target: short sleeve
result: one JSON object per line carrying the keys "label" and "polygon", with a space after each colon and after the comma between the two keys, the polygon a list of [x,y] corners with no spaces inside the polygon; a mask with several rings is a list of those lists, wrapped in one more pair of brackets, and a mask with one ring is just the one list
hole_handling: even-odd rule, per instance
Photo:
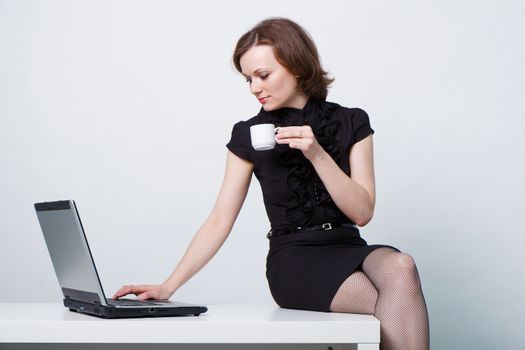
{"label": "short sleeve", "polygon": [[356,108],[353,113],[351,117],[352,128],[353,132],[353,143],[356,143],[362,140],[368,136],[374,133],[374,131],[371,127],[368,115],[363,109]]}
{"label": "short sleeve", "polygon": [[246,159],[244,160],[252,161],[250,154],[250,149],[251,145],[248,126],[246,122],[243,121],[236,123],[233,127],[230,141],[225,146],[233,153],[241,158]]}

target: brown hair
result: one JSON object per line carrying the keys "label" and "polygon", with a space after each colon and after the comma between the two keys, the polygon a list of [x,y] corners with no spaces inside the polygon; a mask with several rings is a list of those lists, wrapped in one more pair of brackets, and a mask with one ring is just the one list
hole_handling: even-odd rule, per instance
{"label": "brown hair", "polygon": [[300,25],[286,18],[275,17],[263,20],[240,38],[237,43],[233,56],[233,61],[237,70],[242,73],[240,62],[241,57],[253,46],[262,45],[268,45],[272,46],[276,60],[292,74],[297,77],[298,88],[307,96],[317,100],[326,100],[329,85],[335,80],[328,77],[328,73],[322,69],[317,49],[315,44],[309,35]]}

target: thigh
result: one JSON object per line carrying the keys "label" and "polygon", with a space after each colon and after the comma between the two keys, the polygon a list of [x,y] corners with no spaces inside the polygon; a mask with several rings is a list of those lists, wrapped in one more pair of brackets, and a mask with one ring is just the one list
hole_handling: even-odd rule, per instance
{"label": "thigh", "polygon": [[378,294],[376,289],[366,275],[361,271],[355,271],[342,283],[332,301],[329,311],[338,312],[370,314],[374,314]]}

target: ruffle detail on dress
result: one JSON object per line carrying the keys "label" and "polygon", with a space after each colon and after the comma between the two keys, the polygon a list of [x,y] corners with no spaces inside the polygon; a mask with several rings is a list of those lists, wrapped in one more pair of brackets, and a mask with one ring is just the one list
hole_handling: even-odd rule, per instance
{"label": "ruffle detail on dress", "polygon": [[[311,163],[300,150],[291,149],[286,145],[277,145],[274,150],[277,154],[279,163],[290,168],[286,181],[287,186],[293,197],[285,210],[285,214],[291,223],[297,226],[304,226],[321,223],[316,221],[318,215],[323,222],[340,220],[344,215],[335,204]],[[303,110],[287,108],[268,113],[270,121],[277,126],[310,125],[318,142],[337,164],[340,164],[342,153],[342,146],[335,136],[342,126],[336,116],[337,104],[324,101],[309,101]],[[317,216],[315,208],[323,208]]]}

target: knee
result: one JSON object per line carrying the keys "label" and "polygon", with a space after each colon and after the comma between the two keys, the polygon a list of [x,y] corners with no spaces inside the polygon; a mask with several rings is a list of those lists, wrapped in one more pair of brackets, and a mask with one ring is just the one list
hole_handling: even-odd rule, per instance
{"label": "knee", "polygon": [[399,284],[405,287],[412,287],[419,288],[419,278],[417,269],[415,261],[411,255],[404,253],[397,253],[392,256],[391,267],[394,273],[392,275],[393,278],[392,283]]}
{"label": "knee", "polygon": [[394,254],[393,261],[393,265],[398,269],[402,271],[412,272],[412,271],[416,270],[416,266],[414,258],[410,255],[406,253],[401,252]]}

